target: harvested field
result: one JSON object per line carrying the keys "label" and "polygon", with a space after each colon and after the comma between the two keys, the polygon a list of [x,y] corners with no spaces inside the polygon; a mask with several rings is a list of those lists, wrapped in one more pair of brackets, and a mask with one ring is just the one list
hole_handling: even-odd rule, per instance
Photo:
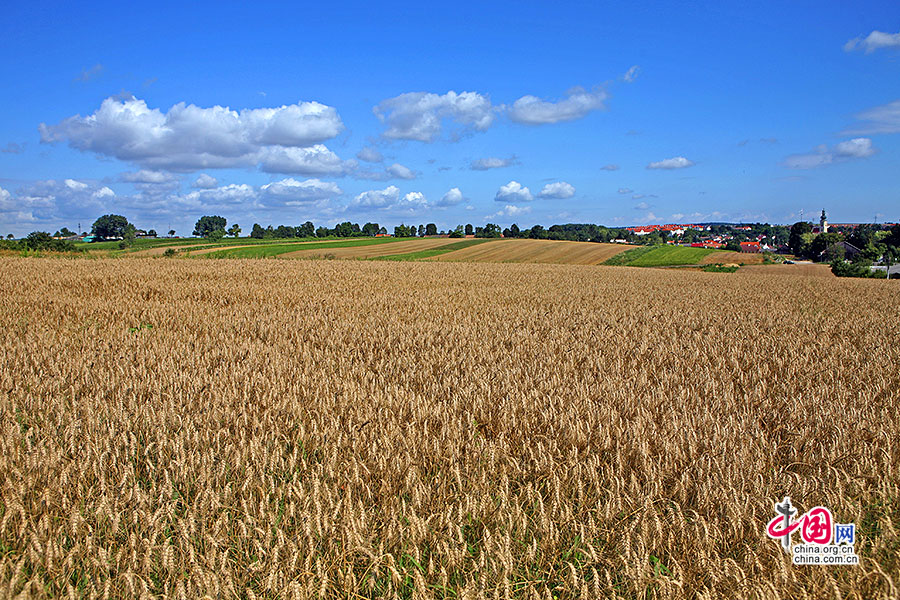
{"label": "harvested field", "polygon": [[459,242],[459,239],[445,238],[429,238],[404,241],[399,241],[387,244],[325,249],[302,250],[281,254],[279,258],[316,258],[326,256],[338,259],[362,259],[408,253],[431,249]]}
{"label": "harvested field", "polygon": [[[87,260],[0,258],[0,597],[337,598],[879,598],[895,597],[900,580],[900,328],[889,316],[900,313],[897,282],[778,276],[742,269],[735,277],[690,271],[604,267],[353,261]],[[764,530],[784,494],[802,511],[824,504],[840,523],[856,523],[856,567],[796,567]]]}
{"label": "harvested field", "polygon": [[629,246],[583,242],[521,239],[510,239],[508,240],[499,240],[459,250],[428,259],[432,261],[461,262],[537,263],[571,264],[580,265],[599,265],[612,256],[627,249]]}

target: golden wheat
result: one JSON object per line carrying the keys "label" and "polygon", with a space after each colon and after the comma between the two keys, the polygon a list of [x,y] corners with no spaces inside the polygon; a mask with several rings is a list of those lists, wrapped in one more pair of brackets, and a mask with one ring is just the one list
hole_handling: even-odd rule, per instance
{"label": "golden wheat", "polygon": [[[0,597],[137,598],[755,598],[896,598],[900,581],[900,401],[900,296],[893,282],[719,274],[585,266],[319,261],[81,260],[1,258],[0,263]],[[857,567],[796,567],[764,532],[774,502],[785,494],[800,508],[828,505],[840,521],[857,523]]]}

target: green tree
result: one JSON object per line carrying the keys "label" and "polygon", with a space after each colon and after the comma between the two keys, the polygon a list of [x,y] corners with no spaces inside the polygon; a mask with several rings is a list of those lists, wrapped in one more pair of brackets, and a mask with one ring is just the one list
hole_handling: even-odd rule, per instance
{"label": "green tree", "polygon": [[377,223],[367,222],[362,228],[362,232],[365,236],[374,237],[379,231],[380,227]]}
{"label": "green tree", "polygon": [[157,237],[157,233],[155,229],[150,229],[147,233],[148,237],[152,237],[155,238]]}
{"label": "green tree", "polygon": [[213,232],[218,231],[222,231],[224,236],[224,234],[227,223],[226,218],[219,216],[202,216],[196,223],[192,235],[202,237],[210,237]]}
{"label": "green tree", "polygon": [[227,234],[235,238],[237,238],[241,232],[241,229],[239,225],[235,223],[229,228]]}
{"label": "green tree", "polygon": [[791,226],[788,242],[788,246],[794,256],[805,256],[809,249],[803,236],[812,232],[812,225],[808,222],[802,221],[796,223]]}
{"label": "green tree", "polygon": [[315,233],[316,237],[320,238],[324,238],[329,236],[331,233],[329,229],[323,226],[321,226],[316,229]]}
{"label": "green tree", "polygon": [[311,221],[307,221],[299,227],[299,237],[314,237],[316,234],[314,225]]}
{"label": "green tree", "polygon": [[465,229],[465,236],[469,236],[474,234],[474,232],[472,224],[466,224]]}
{"label": "green tree", "polygon": [[420,224],[417,231],[418,233],[418,237],[424,237],[425,235],[425,229],[424,225]]}
{"label": "green tree", "polygon": [[432,223],[428,223],[425,227],[425,234],[426,236],[430,236],[437,235],[438,232],[436,224]]}
{"label": "green tree", "polygon": [[256,239],[263,239],[265,236],[265,230],[259,223],[254,223],[250,235],[251,238]]}
{"label": "green tree", "polygon": [[843,241],[843,235],[835,232],[820,233],[814,238],[807,251],[808,256],[815,260],[819,260],[822,256],[827,260],[823,253],[830,247]]}
{"label": "green tree", "polygon": [[449,236],[451,238],[460,238],[464,237],[464,229],[463,225],[458,225],[457,227],[450,231]]}
{"label": "green tree", "polygon": [[725,245],[724,249],[729,251],[740,252],[741,248],[740,243],[734,239],[730,239]]}
{"label": "green tree", "polygon": [[175,236],[176,232],[174,229],[170,229],[168,233],[168,234],[170,237]]}
{"label": "green tree", "polygon": [[99,218],[93,223],[91,233],[95,236],[103,238],[125,238],[127,233],[134,230],[134,226],[130,224],[124,216],[112,214],[106,214]]}
{"label": "green tree", "polygon": [[516,223],[513,223],[510,227],[509,229],[510,233],[510,237],[515,238],[521,237],[521,233],[520,229]]}

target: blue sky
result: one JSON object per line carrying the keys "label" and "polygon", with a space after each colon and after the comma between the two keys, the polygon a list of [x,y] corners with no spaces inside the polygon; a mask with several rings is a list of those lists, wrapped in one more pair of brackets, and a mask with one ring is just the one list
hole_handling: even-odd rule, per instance
{"label": "blue sky", "polygon": [[4,6],[0,37],[0,234],[89,226],[101,213],[121,213],[141,227],[188,234],[199,215],[219,214],[249,230],[255,221],[264,225],[376,221],[383,225],[434,222],[444,229],[461,223],[540,224],[587,222],[615,225],[720,220],[789,223],[827,208],[832,222],[900,221],[900,4],[894,2],[686,3],[456,3],[449,5],[390,3],[299,4],[161,3],[142,5],[27,2]]}

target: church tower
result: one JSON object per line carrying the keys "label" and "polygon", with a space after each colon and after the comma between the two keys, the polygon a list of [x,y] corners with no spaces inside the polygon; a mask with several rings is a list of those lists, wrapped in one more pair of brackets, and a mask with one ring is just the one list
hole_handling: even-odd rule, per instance
{"label": "church tower", "polygon": [[820,233],[827,233],[828,225],[826,213],[824,208],[823,208],[820,219]]}

